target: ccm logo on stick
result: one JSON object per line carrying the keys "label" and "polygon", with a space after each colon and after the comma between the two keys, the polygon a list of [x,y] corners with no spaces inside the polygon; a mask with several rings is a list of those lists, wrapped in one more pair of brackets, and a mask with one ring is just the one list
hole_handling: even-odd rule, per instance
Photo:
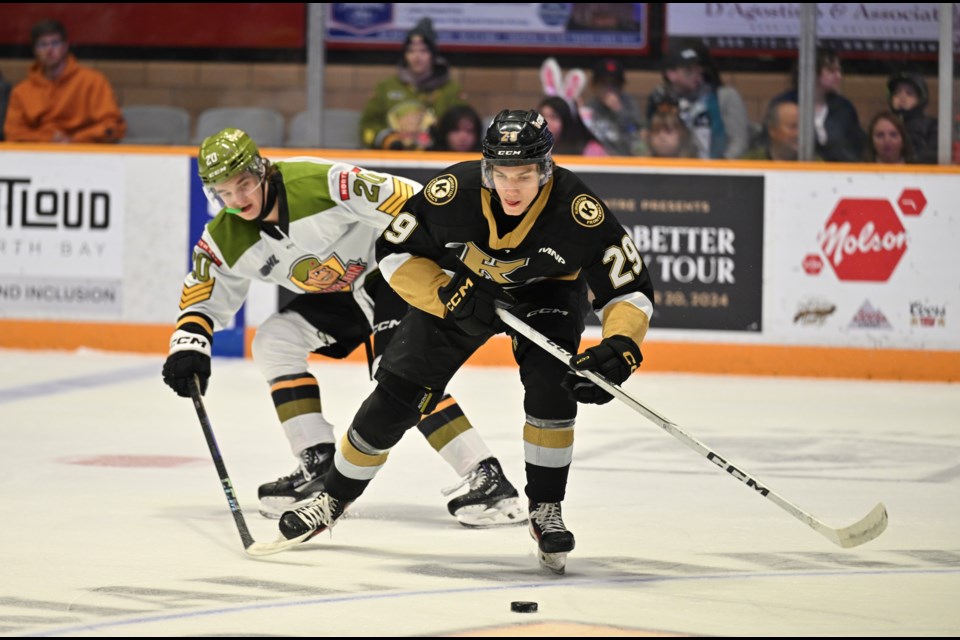
{"label": "ccm logo on stick", "polygon": [[753,488],[763,496],[765,496],[769,493],[768,489],[759,484],[752,478],[731,464],[715,453],[710,452],[706,457],[712,462],[738,480]]}

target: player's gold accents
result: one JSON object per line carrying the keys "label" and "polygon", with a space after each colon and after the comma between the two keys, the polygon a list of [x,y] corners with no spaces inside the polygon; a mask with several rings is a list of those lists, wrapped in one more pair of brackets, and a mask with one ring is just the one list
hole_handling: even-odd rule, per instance
{"label": "player's gold accents", "polygon": [[206,319],[201,316],[195,315],[186,315],[179,319],[174,330],[178,330],[187,324],[192,323],[199,325],[206,331],[208,335],[213,335],[213,327]]}
{"label": "player's gold accents", "polygon": [[517,282],[508,277],[513,271],[525,266],[529,263],[529,258],[514,260],[503,260],[491,257],[473,243],[468,241],[461,252],[460,259],[472,272],[500,284],[513,284]]}
{"label": "player's gold accents", "polygon": [[409,304],[421,310],[441,318],[445,316],[446,309],[443,303],[438,299],[438,289],[450,283],[450,277],[440,268],[437,263],[427,258],[419,257],[411,257],[398,267],[389,280],[390,286]]}
{"label": "player's gold accents", "polygon": [[630,338],[637,346],[641,345],[649,326],[649,319],[644,312],[632,303],[625,301],[618,301],[604,311],[602,326],[602,334],[604,338],[614,335],[622,335]]}
{"label": "player's gold accents", "polygon": [[207,300],[211,297],[216,278],[212,278],[206,282],[190,286],[184,285],[179,306],[181,311],[194,304]]}
{"label": "player's gold accents", "polygon": [[516,248],[525,238],[543,210],[550,196],[554,182],[553,177],[543,186],[538,196],[523,215],[523,218],[515,229],[500,238],[491,206],[492,191],[485,189],[481,190],[481,196],[482,212],[488,223],[489,229],[489,235],[488,244],[491,249],[495,250]]}
{"label": "player's gold accents", "polygon": [[409,184],[402,181],[395,177],[392,179],[393,185],[393,194],[377,207],[377,210],[384,212],[392,216],[396,216],[401,210],[409,198],[413,196],[414,192],[414,188]]}

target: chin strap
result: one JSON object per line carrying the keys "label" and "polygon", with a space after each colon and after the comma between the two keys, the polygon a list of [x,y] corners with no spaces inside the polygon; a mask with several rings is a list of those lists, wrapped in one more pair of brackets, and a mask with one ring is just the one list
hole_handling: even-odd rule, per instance
{"label": "chin strap", "polygon": [[260,212],[255,221],[257,222],[261,222],[269,215],[276,203],[278,195],[277,188],[272,184],[272,180],[263,180],[262,186],[263,192],[262,207]]}

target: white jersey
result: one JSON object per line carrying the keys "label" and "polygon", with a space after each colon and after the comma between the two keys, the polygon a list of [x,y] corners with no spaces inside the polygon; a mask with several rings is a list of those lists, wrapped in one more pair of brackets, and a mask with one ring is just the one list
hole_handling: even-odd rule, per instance
{"label": "white jersey", "polygon": [[194,250],[194,269],[186,276],[180,303],[180,325],[209,319],[213,326],[205,328],[212,332],[226,327],[246,298],[251,280],[273,283],[299,294],[322,294],[336,292],[352,292],[368,318],[372,320],[372,305],[362,288],[363,282],[376,266],[375,243],[384,229],[401,210],[408,198],[420,190],[421,185],[408,179],[361,169],[352,165],[315,158],[299,157],[274,164],[280,174],[272,180],[278,191],[279,221],[276,225],[251,222],[223,210],[207,225]]}

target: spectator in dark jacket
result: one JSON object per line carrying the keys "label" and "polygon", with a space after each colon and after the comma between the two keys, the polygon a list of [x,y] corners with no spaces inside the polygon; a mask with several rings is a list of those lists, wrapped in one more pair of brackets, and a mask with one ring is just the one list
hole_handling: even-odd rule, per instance
{"label": "spectator in dark jacket", "polygon": [[926,164],[936,164],[938,160],[938,124],[936,119],[925,114],[924,110],[928,104],[929,98],[926,82],[920,74],[899,72],[892,75],[887,82],[889,107],[902,121],[915,154],[917,163]]}
{"label": "spectator in dark jacket", "polygon": [[[842,77],[840,62],[836,52],[827,48],[818,48],[816,58],[816,79],[814,89],[815,152],[824,160],[830,162],[858,162],[862,160],[865,151],[866,137],[861,127],[856,109],[851,102],[839,93]],[[798,71],[794,70],[794,88],[774,98],[770,106],[782,101],[799,102],[798,81]]]}

